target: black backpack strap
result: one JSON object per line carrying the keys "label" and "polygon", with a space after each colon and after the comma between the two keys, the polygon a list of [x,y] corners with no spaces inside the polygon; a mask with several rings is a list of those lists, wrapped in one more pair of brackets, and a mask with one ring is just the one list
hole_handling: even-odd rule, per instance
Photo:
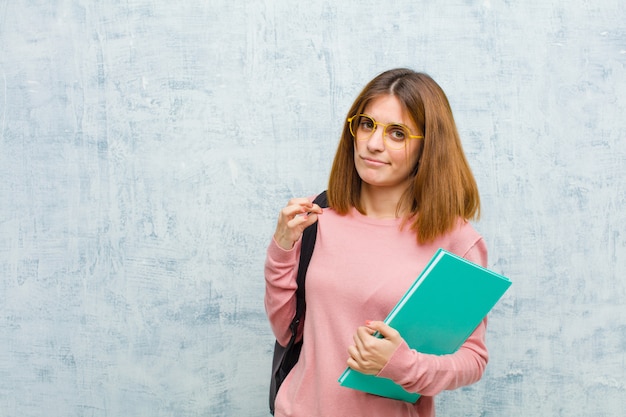
{"label": "black backpack strap", "polygon": [[[316,240],[317,232],[317,221],[304,230],[302,237],[301,249],[297,277],[297,288],[296,295],[297,299],[296,308],[296,313],[290,327],[291,328],[292,336],[296,336],[298,327],[305,310],[306,303],[305,300],[305,282],[307,270],[312,256]],[[328,208],[328,203],[326,191],[322,191],[314,200],[313,203],[318,205],[322,208]]]}

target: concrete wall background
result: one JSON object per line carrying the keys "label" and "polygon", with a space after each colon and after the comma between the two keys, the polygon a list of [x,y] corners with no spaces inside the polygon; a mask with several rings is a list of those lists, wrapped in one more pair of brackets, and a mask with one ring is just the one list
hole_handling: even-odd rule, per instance
{"label": "concrete wall background", "polygon": [[483,197],[483,218],[477,225],[490,246],[490,267],[514,280],[514,286],[493,313],[488,336],[492,360],[481,383],[439,396],[439,416],[621,416],[626,408],[626,140],[626,5],[619,0],[396,2],[391,5],[369,0],[354,3],[314,0],[307,2],[214,0],[203,2],[57,0],[59,1],[0,1],[0,416],[265,416],[272,338],[263,310],[263,259],[279,208],[292,196],[310,195],[324,188],[343,117],[361,87],[378,72],[403,65],[430,73],[446,90]]}

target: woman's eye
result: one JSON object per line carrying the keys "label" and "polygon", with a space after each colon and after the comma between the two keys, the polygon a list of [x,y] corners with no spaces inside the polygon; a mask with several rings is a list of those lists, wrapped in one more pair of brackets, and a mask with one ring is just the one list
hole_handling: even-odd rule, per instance
{"label": "woman's eye", "polygon": [[363,119],[362,119],[360,123],[361,128],[365,130],[373,130],[374,126],[374,124],[371,120]]}
{"label": "woman's eye", "polygon": [[406,139],[407,135],[405,131],[400,127],[390,127],[389,129],[388,136],[392,139],[398,141],[402,141]]}

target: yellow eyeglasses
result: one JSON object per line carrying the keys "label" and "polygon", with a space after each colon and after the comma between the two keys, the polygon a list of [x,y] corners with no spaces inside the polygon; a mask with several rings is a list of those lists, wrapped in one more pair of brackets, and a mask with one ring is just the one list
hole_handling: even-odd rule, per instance
{"label": "yellow eyeglasses", "polygon": [[377,122],[371,116],[364,114],[357,114],[347,119],[352,136],[357,140],[369,140],[379,126],[383,126],[383,138],[386,146],[392,149],[401,149],[406,145],[406,141],[412,139],[420,139],[424,136],[412,135],[408,127],[402,124],[397,123],[385,124]]}

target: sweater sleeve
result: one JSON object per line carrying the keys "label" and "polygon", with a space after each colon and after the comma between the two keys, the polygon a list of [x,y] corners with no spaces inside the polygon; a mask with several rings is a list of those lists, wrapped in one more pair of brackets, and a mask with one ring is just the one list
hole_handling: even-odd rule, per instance
{"label": "sweater sleeve", "polygon": [[[398,347],[384,368],[380,371],[379,376],[391,379],[405,388],[408,392],[416,392],[426,396],[433,396],[444,390],[451,390],[477,382],[482,376],[488,361],[488,353],[485,342],[487,320],[486,316],[463,345],[455,353],[447,355],[440,355],[424,354],[412,349],[404,342]],[[485,266],[487,262],[487,254],[485,242],[481,238],[463,255],[466,259],[481,265]]]}
{"label": "sweater sleeve", "polygon": [[289,327],[294,316],[296,308],[296,294],[297,284],[296,280],[297,272],[297,265],[300,253],[301,243],[300,239],[291,250],[282,249],[273,238],[268,247],[264,271],[266,284],[265,297],[265,307],[271,327],[277,340],[281,345],[285,346],[289,341],[291,334]]}

